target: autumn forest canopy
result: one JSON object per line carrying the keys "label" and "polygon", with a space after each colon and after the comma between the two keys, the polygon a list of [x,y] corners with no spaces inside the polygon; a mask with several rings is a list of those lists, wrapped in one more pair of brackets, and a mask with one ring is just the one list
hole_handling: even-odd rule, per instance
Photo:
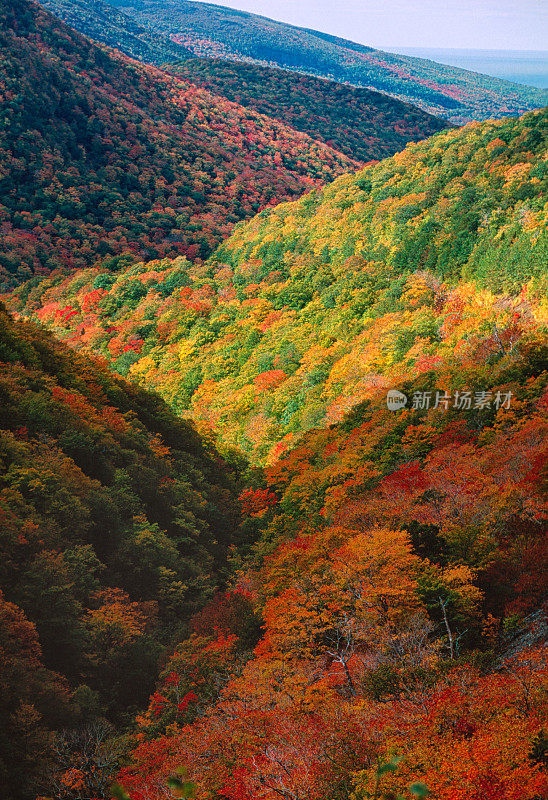
{"label": "autumn forest canopy", "polygon": [[297,201],[263,211],[246,225],[239,226],[202,267],[183,259],[138,263],[115,274],[92,270],[68,277],[61,275],[17,290],[14,308],[46,324],[74,347],[91,349],[104,357],[120,372],[159,392],[176,411],[203,422],[229,445],[249,454],[256,463],[272,462],[307,429],[340,421],[352,406],[401,381],[427,373],[446,362],[461,365],[465,346],[496,350],[496,336],[501,335],[500,354],[522,334],[540,329],[545,323],[546,266],[548,262],[546,230],[546,112],[516,120],[488,123],[442,133],[387,160],[342,177]]}
{"label": "autumn forest canopy", "polygon": [[[102,47],[27,0],[0,0],[0,265],[4,292],[0,309],[0,790],[3,800],[389,800],[544,800],[548,796],[547,633],[548,408],[547,109],[456,127],[394,97],[240,58],[254,41],[246,14],[223,40],[225,9],[200,4],[136,3],[109,15],[107,3],[65,0],[49,4],[77,28],[112,46]],[[214,60],[180,24],[186,16],[216,50]],[[310,59],[318,42],[295,32],[291,47]],[[256,41],[274,49],[278,34],[266,21]],[[342,42],[326,36],[332,65]]]}
{"label": "autumn forest canopy", "polygon": [[[330,103],[344,107],[330,123],[325,118],[325,97],[329,95],[328,82],[289,76],[285,93],[273,89],[276,73],[259,73],[257,89],[235,96],[221,74],[215,85],[202,78],[200,63],[191,71],[165,73],[101,48],[24,0],[1,0],[0,5],[0,95],[2,99],[0,198],[0,286],[10,288],[35,274],[44,275],[59,267],[70,271],[131,256],[149,259],[163,256],[205,259],[238,221],[249,217],[265,206],[296,197],[365,161],[394,153],[408,142],[444,128],[448,124],[411,106],[376,93],[341,87],[337,104],[330,96]],[[273,94],[271,104],[253,101],[261,87]]]}

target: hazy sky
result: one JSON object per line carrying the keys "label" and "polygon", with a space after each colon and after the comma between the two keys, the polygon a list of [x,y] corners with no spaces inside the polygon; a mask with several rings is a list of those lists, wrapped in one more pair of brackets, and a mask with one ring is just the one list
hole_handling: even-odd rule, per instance
{"label": "hazy sky", "polygon": [[327,32],[369,45],[394,49],[399,46],[528,50],[548,50],[548,0],[223,0],[217,4],[248,11],[282,21]]}

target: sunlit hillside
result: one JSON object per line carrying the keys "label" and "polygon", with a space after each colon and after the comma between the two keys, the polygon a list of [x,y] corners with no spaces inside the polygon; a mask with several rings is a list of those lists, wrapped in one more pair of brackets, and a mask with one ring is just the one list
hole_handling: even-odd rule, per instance
{"label": "sunlit hillside", "polygon": [[262,213],[237,229],[198,273],[184,259],[138,264],[118,274],[92,271],[24,287],[13,301],[20,312],[40,320],[72,345],[102,353],[118,371],[161,393],[178,413],[187,414],[218,433],[224,443],[247,452],[258,462],[271,461],[308,429],[336,422],[355,404],[398,380],[430,371],[441,360],[458,357],[483,340],[488,359],[501,354],[526,332],[546,325],[546,112],[537,112],[516,120],[470,125],[461,130],[443,133],[365,170],[343,176],[324,189]]}

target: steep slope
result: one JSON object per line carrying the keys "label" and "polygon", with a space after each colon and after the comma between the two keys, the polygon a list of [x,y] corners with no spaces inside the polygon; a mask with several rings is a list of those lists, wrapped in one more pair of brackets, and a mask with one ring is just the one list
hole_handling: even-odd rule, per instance
{"label": "steep slope", "polygon": [[4,800],[32,800],[45,788],[44,779],[53,766],[53,754],[51,746],[51,730],[69,724],[77,719],[76,709],[71,705],[69,688],[61,676],[45,668],[41,656],[41,650],[35,626],[27,619],[21,609],[6,600],[0,592],[0,710],[3,722],[0,734],[0,777]]}
{"label": "steep slope", "polygon": [[146,63],[169,65],[169,72],[189,83],[205,88],[214,94],[266,115],[327,144],[354,159],[363,162],[388,156],[401,149],[410,141],[420,140],[450,125],[414,107],[379,93],[324,81],[287,71],[231,62],[193,58],[193,54],[171,40],[137,24],[134,20],[101,0],[63,0],[53,5],[47,3],[43,5],[76,29]]}
{"label": "steep slope", "polygon": [[[113,5],[145,27],[182,45],[197,56],[253,62],[302,72],[381,91],[418,106],[428,112],[447,117],[457,123],[523,112],[546,105],[548,92],[412,57],[384,52],[326,34],[289,25],[252,14],[216,5],[182,0],[114,0]],[[71,24],[87,26],[93,5],[89,0],[48,0],[48,7],[62,14],[72,5]],[[93,35],[100,40],[108,41],[113,35],[100,24]]]}
{"label": "steep slope", "polygon": [[410,141],[418,141],[449,126],[447,122],[425,113],[412,105],[401,102],[380,93],[267,67],[219,60],[193,59],[174,67],[167,67],[168,71],[243,106],[264,114],[324,142],[350,157],[364,162],[389,156],[401,149]]}
{"label": "steep slope", "polygon": [[[45,794],[36,785],[54,754],[48,729],[92,725],[81,738],[100,747],[98,719],[123,724],[147,701],[157,675],[158,660],[170,640],[181,635],[190,616],[226,580],[228,550],[238,543],[238,512],[234,477],[210,445],[202,441],[191,426],[174,417],[162,400],[114,376],[102,363],[73,352],[30,324],[13,321],[2,306],[0,312],[0,655],[2,678],[2,731],[0,735],[0,770],[3,797],[24,798]],[[103,749],[105,765],[113,754]],[[57,740],[57,757],[65,746]]]}
{"label": "steep slope", "polygon": [[[178,779],[195,798],[325,800],[434,797],[438,800],[537,800],[546,795],[546,638],[548,481],[548,317],[546,299],[546,113],[444,134],[314,194],[260,216],[238,230],[215,255],[224,266],[168,306],[149,301],[148,311],[160,313],[172,359],[163,379],[176,381],[177,359],[195,368],[191,379],[202,379],[191,413],[203,413],[225,441],[237,439],[261,458],[260,443],[289,425],[289,453],[274,447],[269,468],[248,473],[250,484],[241,497],[246,522],[261,527],[262,536],[236,586],[263,619],[262,637],[245,665],[239,657],[241,619],[231,612],[234,592],[212,603],[195,621],[194,634],[174,648],[146,711],[137,721],[137,744],[119,777],[131,800],[159,800]],[[154,345],[140,362],[147,379],[160,352]],[[188,338],[177,338],[192,309],[201,313]],[[407,405],[387,406],[388,389]],[[196,704],[179,708],[182,694]]]}
{"label": "steep slope", "polygon": [[135,19],[122,12],[103,0],[56,0],[53,4],[46,0],[42,5],[56,16],[75,29],[93,39],[114,48],[131,57],[143,62],[158,65],[183,61],[193,57],[192,51],[148,28],[138,24]]}
{"label": "steep slope", "polygon": [[[120,777],[132,800],[161,800],[170,776],[182,769],[199,800],[214,796],[234,800],[273,800],[281,796],[299,800],[397,798],[409,800],[431,796],[439,800],[538,800],[548,792],[545,766],[547,710],[544,695],[547,669],[545,637],[546,565],[548,390],[548,336],[526,335],[514,348],[487,365],[483,345],[467,347],[453,362],[441,359],[427,374],[399,385],[411,395],[438,387],[452,391],[477,386],[511,398],[510,406],[387,409],[382,391],[354,410],[341,424],[309,434],[245,493],[248,516],[263,523],[263,538],[238,588],[263,616],[263,637],[243,669],[237,658],[238,629],[219,602],[202,614],[203,622],[221,620],[223,625],[181,642],[168,662],[146,712],[138,721],[138,744]],[[178,695],[191,689],[199,710],[209,703],[208,712],[182,716],[177,709]],[[202,664],[226,677],[214,697],[200,681]],[[198,657],[204,645],[218,656],[220,664]]]}
{"label": "steep slope", "polygon": [[3,120],[0,136],[0,214],[1,218],[0,263],[5,284],[15,283],[35,272],[43,274],[60,265],[72,270],[95,263],[99,259],[129,251],[148,257],[165,254],[206,257],[239,219],[250,216],[265,204],[294,196],[354,166],[355,162],[298,132],[163,73],[107,52],[26,0],[0,0],[0,85]]}
{"label": "steep slope", "polygon": [[183,259],[136,265],[117,276],[90,271],[70,280],[59,278],[23,288],[12,301],[20,312],[40,320],[73,346],[89,348],[107,357],[119,372],[158,390],[172,407],[216,431],[223,443],[244,450],[256,461],[272,463],[308,429],[338,422],[353,405],[400,380],[428,372],[438,360],[482,346],[487,360],[499,358],[526,332],[546,325],[545,299],[548,240],[546,232],[547,112],[535,112],[516,120],[471,124],[460,130],[443,133],[355,174],[346,175],[299,200],[262,212],[247,224],[240,225],[201,270],[192,269]]}

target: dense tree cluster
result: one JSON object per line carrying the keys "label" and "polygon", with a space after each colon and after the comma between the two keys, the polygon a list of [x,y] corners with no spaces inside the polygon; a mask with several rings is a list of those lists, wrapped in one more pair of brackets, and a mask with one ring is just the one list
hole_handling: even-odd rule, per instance
{"label": "dense tree cluster", "polygon": [[[186,633],[189,618],[227,580],[231,547],[239,545],[236,477],[188,423],[176,419],[162,400],[116,377],[105,365],[75,353],[27,323],[15,323],[3,309],[0,313],[0,586],[0,657],[2,677],[2,732],[0,736],[0,776],[4,798],[32,797],[46,767],[56,763],[60,741],[51,739],[51,731],[66,728],[83,731],[88,725],[126,724],[146,701],[157,677],[158,661],[166,647]],[[65,743],[65,758],[76,758],[74,748]]]}
{"label": "dense tree cluster", "polygon": [[[0,781],[5,800],[164,800],[167,796],[215,800],[540,800],[548,795],[546,688],[548,357],[546,198],[546,112],[446,131],[318,190],[319,182],[351,164],[345,157],[280,124],[178,79],[109,55],[29,5],[0,2],[6,73],[4,142],[9,144],[8,170],[1,174],[5,266],[24,264],[40,273],[58,262],[34,263],[42,252],[80,271],[33,278],[7,299],[18,318],[0,308]],[[132,246],[121,185],[147,174],[156,193]],[[265,210],[235,229],[207,260],[199,258],[257,205],[276,200],[271,177],[283,196],[312,188],[302,199]],[[174,220],[184,248],[164,249],[174,227],[148,228],[151,213]],[[146,247],[155,257],[145,262],[122,254]],[[134,204],[149,195],[136,185],[125,185]],[[100,128],[83,129],[88,108]],[[37,79],[47,75],[48,103]]]}
{"label": "dense tree cluster", "polygon": [[543,329],[548,253],[546,234],[546,112],[539,112],[516,120],[472,126],[440,134],[385,161],[339,179],[325,189],[263,213],[234,232],[202,269],[193,268],[183,259],[135,265],[116,276],[93,271],[68,279],[61,277],[23,288],[13,302],[22,313],[35,316],[75,347],[91,348],[108,359],[118,371],[160,392],[177,412],[187,413],[218,433],[224,443],[249,453],[255,461],[272,462],[307,429],[339,421],[352,406],[400,380],[427,372],[437,364],[481,347],[487,365],[509,351],[526,332]]}
{"label": "dense tree cluster", "polygon": [[390,156],[411,141],[418,141],[449,126],[443,120],[426,114],[416,107],[401,102],[380,93],[262,66],[218,60],[195,59],[168,70],[172,73],[239,104],[264,114],[322,141],[352,158],[365,162]]}
{"label": "dense tree cluster", "polygon": [[[442,363],[421,377],[399,386],[411,395],[437,386],[490,385],[494,393],[512,392],[513,404],[486,414],[474,409],[411,408],[394,414],[378,396],[356,407],[340,424],[308,433],[289,454],[267,469],[246,492],[243,508],[255,521],[260,514],[262,535],[245,574],[238,577],[236,592],[216,599],[208,611],[210,637],[192,636],[176,649],[145,714],[138,718],[137,746],[119,778],[133,800],[162,798],[170,776],[183,766],[198,798],[311,800],[434,797],[438,800],[540,800],[548,791],[546,767],[546,629],[541,610],[546,601],[548,495],[546,482],[548,418],[548,344],[545,336],[528,338],[486,370],[481,348],[455,363]],[[244,664],[238,651],[243,619],[252,620],[252,610],[263,618],[263,636]],[[230,614],[239,595],[240,614]],[[278,502],[263,503],[274,494]]]}
{"label": "dense tree cluster", "polygon": [[100,48],[26,0],[1,0],[0,5],[0,95],[2,99],[0,130],[0,267],[3,286],[11,286],[35,273],[46,274],[58,266],[73,270],[130,253],[150,258],[166,254],[205,258],[240,219],[249,217],[265,205],[296,196],[355,166],[355,162],[296,131],[150,67],[141,65]]}
{"label": "dense tree cluster", "polygon": [[114,48],[139,61],[160,66],[164,64],[178,62],[193,57],[192,52],[169,38],[141,25],[133,18],[103,0],[43,0],[42,5],[73,28],[95,40]]}

